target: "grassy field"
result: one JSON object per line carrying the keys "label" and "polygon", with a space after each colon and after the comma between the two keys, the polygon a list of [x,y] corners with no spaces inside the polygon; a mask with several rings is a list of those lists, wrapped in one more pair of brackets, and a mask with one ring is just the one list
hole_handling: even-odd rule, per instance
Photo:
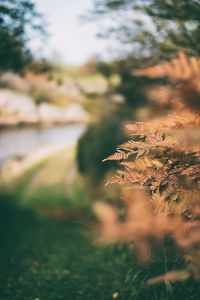
{"label": "grassy field", "polygon": [[87,194],[74,168],[72,151],[70,156],[63,152],[40,164],[21,176],[10,189],[0,195],[0,300],[57,300],[61,299],[70,300],[82,299],[89,300],[121,299],[126,300],[164,300],[171,299],[200,300],[200,285],[191,280],[182,283],[170,284],[163,283],[150,287],[145,284],[149,278],[165,273],[166,269],[171,270],[176,265],[182,266],[183,262],[179,259],[179,255],[173,245],[168,247],[165,256],[162,247],[155,252],[150,264],[143,265],[138,262],[133,246],[123,245],[104,245],[98,243],[92,225],[95,221],[91,205],[87,198]]}
{"label": "grassy field", "polygon": [[0,217],[1,229],[0,238],[1,242],[0,255],[0,300],[7,300],[15,299],[26,300],[32,300],[86,299],[90,300],[97,299],[121,299],[125,300],[132,299],[153,299],[157,300],[166,299],[199,299],[200,295],[200,290],[199,285],[192,282],[182,283],[167,286],[163,283],[152,287],[147,287],[145,283],[147,279],[154,275],[164,272],[164,262],[161,256],[157,256],[151,264],[146,267],[138,264],[132,247],[121,245],[99,245],[94,238],[93,233],[88,227],[86,222],[78,220],[64,222],[40,217],[30,210],[21,208],[13,204],[13,200],[7,196],[1,196],[1,202]]}

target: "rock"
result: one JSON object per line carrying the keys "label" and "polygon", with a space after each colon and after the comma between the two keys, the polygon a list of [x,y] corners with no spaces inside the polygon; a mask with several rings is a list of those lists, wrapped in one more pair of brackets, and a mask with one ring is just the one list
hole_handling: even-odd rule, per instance
{"label": "rock", "polygon": [[38,120],[37,108],[32,99],[32,98],[26,95],[8,90],[0,90],[0,124],[5,125],[15,125],[19,123],[19,122],[30,123],[36,123]]}
{"label": "rock", "polygon": [[60,123],[84,122],[88,122],[88,115],[79,104],[75,103],[70,105],[66,108],[62,108],[51,104],[43,103],[38,106],[36,106],[32,98],[21,93],[8,90],[0,90],[0,125],[16,125],[20,123],[32,124],[39,123],[49,123],[47,124]]}
{"label": "rock", "polygon": [[39,105],[38,110],[39,118],[40,122],[49,123],[60,123],[64,121],[64,113],[63,109],[50,104],[45,103],[41,103],[43,104]]}
{"label": "rock", "polygon": [[40,105],[38,109],[39,113],[39,119],[41,122],[50,123],[62,123],[83,122],[87,122],[88,119],[88,115],[82,108],[79,104],[73,104],[69,105],[66,109],[60,108],[50,104],[49,104],[44,103]]}
{"label": "rock", "polygon": [[65,119],[69,122],[87,122],[89,117],[87,113],[86,113],[80,105],[75,103],[76,104],[73,104],[69,105],[67,109],[65,109],[64,113]]}
{"label": "rock", "polygon": [[1,83],[7,87],[11,87],[9,88],[14,89],[20,91],[24,93],[28,93],[30,91],[31,87],[30,83],[26,80],[26,78],[20,76],[20,75],[10,72],[4,72],[0,77],[0,79]]}

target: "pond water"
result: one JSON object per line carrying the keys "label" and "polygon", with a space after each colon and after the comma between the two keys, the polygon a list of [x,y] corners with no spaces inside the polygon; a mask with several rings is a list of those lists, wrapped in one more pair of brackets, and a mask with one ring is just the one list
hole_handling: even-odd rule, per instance
{"label": "pond water", "polygon": [[70,125],[60,125],[58,126],[41,128],[37,127],[8,128],[0,130],[0,167],[6,159],[14,157],[21,156],[25,155],[32,151],[44,146],[71,146],[75,145],[78,140],[78,138],[82,135],[86,128],[86,126],[82,124],[74,124]]}

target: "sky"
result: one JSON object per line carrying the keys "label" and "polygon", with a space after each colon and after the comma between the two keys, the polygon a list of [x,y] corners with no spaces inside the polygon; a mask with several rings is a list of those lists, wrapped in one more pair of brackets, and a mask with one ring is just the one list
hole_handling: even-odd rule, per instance
{"label": "sky", "polygon": [[46,41],[42,41],[35,38],[31,41],[30,46],[37,57],[44,57],[59,63],[63,63],[71,65],[80,65],[86,62],[93,56],[97,54],[106,55],[108,50],[107,41],[96,37],[98,30],[98,25],[94,22],[82,23],[79,15],[82,15],[92,8],[92,0],[34,0],[34,2],[38,11],[44,14],[48,26],[47,27],[50,36]]}

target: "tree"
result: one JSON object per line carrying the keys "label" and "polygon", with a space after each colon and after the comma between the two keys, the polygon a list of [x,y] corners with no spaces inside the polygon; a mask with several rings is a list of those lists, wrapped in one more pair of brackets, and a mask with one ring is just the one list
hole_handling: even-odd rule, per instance
{"label": "tree", "polygon": [[[200,54],[200,37],[199,33],[200,27],[200,21],[199,17],[200,13],[200,0],[168,0],[164,1],[160,0],[94,0],[94,9],[92,15],[96,17],[103,18],[109,17],[112,20],[117,20],[117,22],[108,22],[109,26],[107,28],[106,35],[113,35],[121,42],[120,46],[130,53],[134,54],[135,57],[146,57],[153,58],[156,60],[167,58],[177,52],[177,50],[184,50],[191,54]],[[105,32],[101,35],[105,36]]]}
{"label": "tree", "polygon": [[31,57],[31,52],[27,47],[27,43],[29,35],[34,31],[37,31],[44,35],[45,33],[44,25],[41,18],[43,16],[37,12],[36,12],[34,3],[30,0],[0,0],[0,41],[1,39],[0,48],[0,70],[13,69],[11,70],[19,71],[30,61]]}

